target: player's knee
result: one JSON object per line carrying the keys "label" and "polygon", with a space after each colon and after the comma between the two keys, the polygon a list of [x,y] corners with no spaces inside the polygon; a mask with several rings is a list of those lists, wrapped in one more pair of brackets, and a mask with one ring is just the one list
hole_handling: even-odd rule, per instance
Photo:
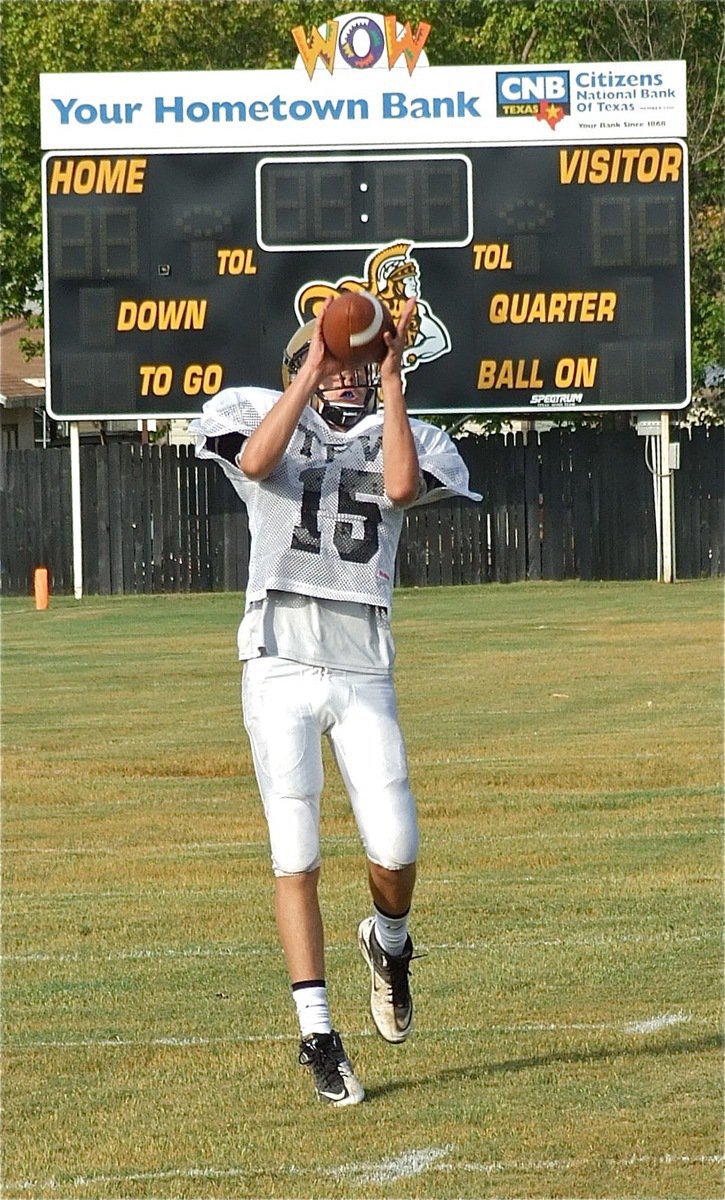
{"label": "player's knee", "polygon": [[382,862],[377,858],[373,857],[371,853],[367,851],[367,856],[374,865],[380,867],[389,872],[398,872],[406,868],[414,865],[416,860],[414,856],[412,860],[399,861],[388,854]]}
{"label": "player's knee", "polygon": [[316,837],[309,837],[298,842],[288,837],[270,839],[270,844],[273,870],[276,875],[283,876],[308,874],[320,867],[321,859],[319,841]]}
{"label": "player's knee", "polygon": [[267,804],[267,816],[271,854],[274,873],[280,876],[308,874],[321,865],[319,831],[316,805],[302,800],[288,801]]}
{"label": "player's knee", "polygon": [[277,877],[288,877],[300,875],[309,875],[314,873],[321,865],[321,860],[319,855],[310,865],[303,866],[295,865],[291,858],[282,863],[278,861],[273,853],[272,860],[273,873]]}
{"label": "player's knee", "polygon": [[415,804],[409,787],[393,788],[380,799],[371,813],[371,819],[363,825],[361,832],[367,856],[371,861],[387,870],[396,871],[412,864],[417,860],[419,839]]}

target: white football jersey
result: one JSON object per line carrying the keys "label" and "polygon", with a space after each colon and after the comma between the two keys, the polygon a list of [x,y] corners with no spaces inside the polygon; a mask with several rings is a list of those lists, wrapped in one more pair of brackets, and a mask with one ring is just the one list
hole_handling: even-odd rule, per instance
{"label": "white football jersey", "polygon": [[[250,481],[238,467],[216,454],[206,441],[233,432],[249,437],[281,394],[258,388],[227,388],[205,404],[201,416],[192,422],[189,430],[197,436],[197,456],[218,461],[248,509],[251,543],[247,604],[261,599],[272,590],[391,608],[395,560],[404,513],[384,493],[382,454],[382,415],[366,416],[349,431],[332,430],[313,408],[306,407],[279,466],[263,481]],[[416,503],[426,503],[454,493],[476,500],[481,496],[469,490],[468,471],[449,436],[442,429],[411,419],[421,472],[434,476],[441,486],[425,492]]]}

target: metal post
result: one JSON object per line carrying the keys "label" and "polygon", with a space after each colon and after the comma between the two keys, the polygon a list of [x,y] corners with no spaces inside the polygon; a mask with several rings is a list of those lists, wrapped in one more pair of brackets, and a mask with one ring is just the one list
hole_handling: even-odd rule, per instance
{"label": "metal post", "polygon": [[79,426],[78,422],[69,422],[71,477],[73,565],[74,592],[76,600],[80,600],[83,595],[82,519]]}
{"label": "metal post", "polygon": [[670,438],[669,413],[665,411],[660,413],[660,467],[661,485],[660,489],[661,507],[660,533],[662,541],[662,566],[661,577],[664,582],[674,582],[674,540],[673,536],[674,516],[673,473],[670,462]]}
{"label": "metal post", "polygon": [[654,510],[656,545],[656,576],[658,581],[662,581],[663,573],[662,542],[661,529],[662,505],[661,501],[662,481],[661,447],[660,430],[649,438],[651,454],[651,469],[653,484]]}

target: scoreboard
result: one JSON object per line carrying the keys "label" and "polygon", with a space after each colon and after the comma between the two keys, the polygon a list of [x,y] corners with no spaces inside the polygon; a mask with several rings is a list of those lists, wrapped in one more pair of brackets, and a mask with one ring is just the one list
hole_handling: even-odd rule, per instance
{"label": "scoreboard", "polygon": [[206,397],[229,384],[277,385],[282,351],[297,324],[292,299],[310,281],[360,276],[371,251],[405,242],[418,269],[417,288],[451,345],[408,384],[411,412],[527,412],[550,409],[678,408],[688,401],[686,358],[685,146],[674,142],[631,146],[476,147],[448,152],[365,154],[158,153],[128,156],[48,155],[45,161],[48,326],[54,349],[49,383],[50,409],[56,418],[195,414]]}

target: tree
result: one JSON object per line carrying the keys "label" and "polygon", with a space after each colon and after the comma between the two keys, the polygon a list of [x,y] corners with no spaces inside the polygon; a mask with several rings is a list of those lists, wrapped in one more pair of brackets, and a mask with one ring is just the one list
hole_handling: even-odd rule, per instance
{"label": "tree", "polygon": [[435,61],[469,63],[475,62],[634,61],[686,59],[688,83],[689,211],[690,238],[692,375],[695,400],[689,415],[725,422],[725,347],[723,343],[723,317],[725,266],[725,231],[723,223],[723,156],[725,152],[725,3],[721,0],[521,0],[516,3],[481,3],[474,0],[455,0],[447,7],[445,28],[436,32]]}
{"label": "tree", "polygon": [[[281,2],[261,0],[3,0],[3,36],[0,54],[5,141],[2,174],[5,221],[2,233],[3,280],[0,289],[0,318],[22,315],[42,308],[42,275],[38,74],[47,71],[217,70],[292,66],[296,51],[289,31],[296,25],[321,25],[343,7],[332,0]],[[708,369],[725,363],[722,341],[722,310],[725,245],[722,223],[723,75],[725,36],[725,0],[449,0],[444,6],[429,0],[391,4],[401,20],[428,21],[435,27],[426,49],[432,64],[593,61],[686,58],[688,66],[692,330],[694,378],[701,395],[707,390]],[[721,389],[709,398],[725,407]]]}
{"label": "tree", "polygon": [[328,5],[292,3],[266,3],[259,0],[123,0],[4,0],[2,7],[2,44],[0,51],[5,142],[2,169],[4,221],[1,247],[5,269],[0,291],[0,319],[25,315],[42,309],[42,257],[39,106],[38,77],[43,72],[73,72],[238,69],[291,65],[296,52],[288,30],[296,23],[326,20]]}
{"label": "tree", "polygon": [[688,99],[689,197],[691,296],[691,336],[694,403],[688,411],[689,420],[725,421],[725,348],[723,341],[723,304],[725,300],[725,233],[723,227],[723,207],[722,164],[725,151],[725,113],[723,103],[725,80],[725,4],[720,0],[611,0],[605,5],[592,6],[591,28],[583,45],[593,57],[606,55],[615,59],[685,59],[687,63]]}

